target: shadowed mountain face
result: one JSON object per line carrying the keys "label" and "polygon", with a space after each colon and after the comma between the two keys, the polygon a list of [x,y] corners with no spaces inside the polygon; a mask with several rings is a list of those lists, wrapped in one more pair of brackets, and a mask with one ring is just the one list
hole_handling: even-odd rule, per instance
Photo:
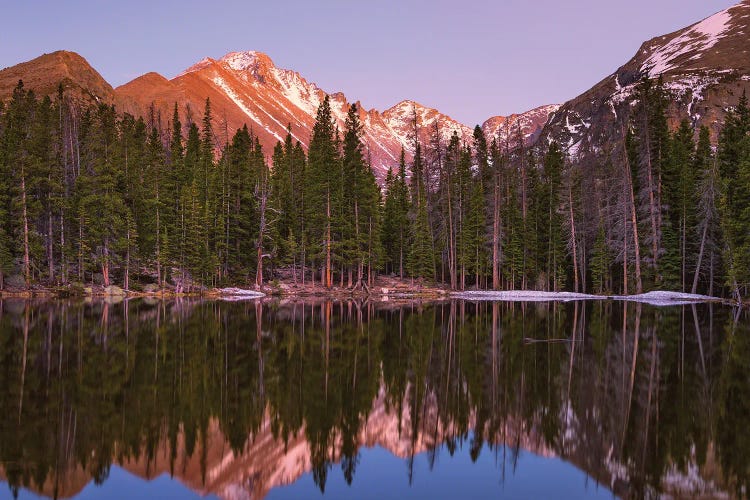
{"label": "shadowed mountain face", "polygon": [[378,467],[360,459],[376,446],[403,460],[408,473],[418,455],[433,463],[439,453],[466,455],[474,462],[484,454],[507,456],[514,464],[522,450],[568,462],[617,495],[636,498],[661,494],[710,497],[746,489],[750,462],[745,402],[750,396],[748,318],[708,305],[663,308],[608,302],[564,304],[505,304],[453,302],[425,304],[206,302],[39,303],[0,301],[0,384],[0,474],[14,492],[23,487],[50,497],[73,497],[91,481],[105,482],[113,465],[147,480],[167,473],[200,495],[215,494],[222,498],[263,498],[273,489],[309,476],[321,491],[333,477],[356,486],[359,467]]}
{"label": "shadowed mountain face", "polygon": [[684,29],[646,41],[633,58],[588,91],[566,103],[551,117],[541,135],[543,142],[557,141],[565,147],[573,159],[582,163],[602,161],[610,157],[615,144],[621,142],[637,98],[636,86],[645,77],[656,79],[661,77],[671,98],[668,113],[671,127],[676,129],[682,119],[688,119],[696,129],[703,125],[708,126],[715,140],[723,123],[727,110],[736,105],[743,92],[750,89],[750,1],[744,0],[736,5]]}

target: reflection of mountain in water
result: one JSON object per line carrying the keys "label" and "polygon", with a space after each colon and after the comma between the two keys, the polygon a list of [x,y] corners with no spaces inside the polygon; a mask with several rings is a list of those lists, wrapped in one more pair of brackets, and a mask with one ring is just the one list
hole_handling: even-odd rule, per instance
{"label": "reflection of mountain in water", "polygon": [[80,491],[90,480],[105,481],[112,462],[145,479],[169,473],[200,494],[214,493],[224,498],[262,498],[275,486],[290,484],[308,471],[322,490],[330,473],[343,474],[347,481],[354,479],[361,447],[381,446],[405,460],[443,446],[450,452],[477,454],[506,445],[512,462],[518,450],[566,459],[620,496],[638,497],[659,494],[717,496],[722,488],[740,493],[747,483],[748,457],[745,404],[750,393],[747,366],[750,356],[746,322],[712,306],[661,309],[613,303],[571,304],[474,304],[464,303],[385,305],[325,302],[313,305],[267,303],[84,304],[7,302],[0,302],[0,384],[6,388],[0,400],[0,471],[13,488],[27,487],[50,496],[69,497]]}

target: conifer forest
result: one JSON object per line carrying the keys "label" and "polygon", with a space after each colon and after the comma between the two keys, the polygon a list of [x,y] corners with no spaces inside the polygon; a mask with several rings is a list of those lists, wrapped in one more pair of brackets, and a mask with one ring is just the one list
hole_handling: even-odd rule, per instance
{"label": "conifer forest", "polygon": [[109,286],[137,290],[149,284],[183,293],[219,286],[258,286],[275,281],[352,289],[370,287],[380,275],[453,289],[571,291],[604,294],[630,294],[663,289],[742,299],[750,292],[750,111],[746,95],[731,109],[718,136],[687,121],[670,125],[665,110],[671,97],[659,78],[641,81],[623,141],[606,144],[596,162],[576,163],[556,141],[525,148],[520,131],[503,142],[476,127],[472,143],[462,142],[456,134],[444,142],[436,125],[425,142],[415,112],[413,142],[380,186],[370,167],[356,105],[351,105],[343,131],[335,125],[327,96],[320,106],[307,150],[289,134],[270,151],[264,151],[252,129],[218,130],[209,99],[202,110],[182,110],[175,104],[173,117],[164,117],[153,108],[147,117],[135,117],[106,104],[83,105],[60,89],[56,96],[39,98],[19,81],[11,97],[0,105],[0,288]]}

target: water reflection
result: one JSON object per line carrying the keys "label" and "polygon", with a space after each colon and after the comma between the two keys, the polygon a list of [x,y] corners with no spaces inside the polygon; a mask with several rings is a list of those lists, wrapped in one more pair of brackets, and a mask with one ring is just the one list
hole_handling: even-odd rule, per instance
{"label": "water reflection", "polygon": [[522,450],[544,457],[559,456],[620,497],[644,497],[662,493],[712,496],[724,491],[744,497],[750,460],[750,434],[745,423],[750,411],[750,323],[746,315],[712,305],[661,308],[611,302],[559,304],[436,303],[362,303],[350,301],[307,303],[255,302],[161,302],[131,301],[119,303],[36,302],[0,300],[0,475],[15,493],[22,487],[48,496],[69,497],[91,482],[106,482],[113,464],[147,479],[167,472],[198,493],[263,498],[272,488],[292,483],[307,473],[322,492],[332,475],[355,483],[363,450],[378,445],[406,462],[406,473],[393,481],[411,482],[416,457],[423,456],[432,467],[439,453],[466,454],[475,462],[485,453],[503,457],[503,470],[513,471]]}

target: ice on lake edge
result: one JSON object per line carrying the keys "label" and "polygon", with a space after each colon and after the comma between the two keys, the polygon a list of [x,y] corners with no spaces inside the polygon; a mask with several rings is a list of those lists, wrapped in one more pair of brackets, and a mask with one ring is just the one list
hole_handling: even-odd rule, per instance
{"label": "ice on lake edge", "polygon": [[511,291],[467,291],[451,293],[451,297],[467,300],[478,301],[532,302],[547,302],[551,301],[562,302],[581,300],[613,300],[637,302],[660,306],[683,305],[704,302],[724,302],[720,298],[703,295],[669,291],[655,291],[634,295],[600,295],[569,292],[553,292],[509,290]]}

